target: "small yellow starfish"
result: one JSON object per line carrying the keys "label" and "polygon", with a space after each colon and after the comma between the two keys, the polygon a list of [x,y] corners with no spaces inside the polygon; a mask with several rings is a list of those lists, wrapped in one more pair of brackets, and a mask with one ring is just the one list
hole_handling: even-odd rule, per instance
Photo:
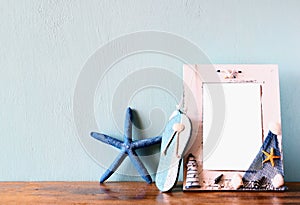
{"label": "small yellow starfish", "polygon": [[262,150],[262,152],[268,157],[262,162],[264,163],[268,161],[270,161],[273,168],[274,166],[275,162],[274,164],[274,159],[280,159],[280,156],[275,156],[274,153],[274,148],[271,148],[270,153],[265,152],[267,151]]}

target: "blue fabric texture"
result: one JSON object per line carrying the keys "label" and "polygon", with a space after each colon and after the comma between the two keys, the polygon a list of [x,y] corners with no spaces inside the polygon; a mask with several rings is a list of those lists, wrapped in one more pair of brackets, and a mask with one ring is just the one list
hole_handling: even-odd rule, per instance
{"label": "blue fabric texture", "polygon": [[[278,143],[278,139],[276,135],[269,131],[268,135],[264,141],[262,146],[259,151],[249,168],[245,173],[243,177],[244,186],[238,189],[243,190],[285,190],[287,187],[284,186],[279,188],[274,188],[272,185],[271,179],[273,179],[275,175],[280,174],[284,177],[284,173],[281,155]],[[262,163],[266,159],[266,155],[262,152],[264,151],[270,153],[273,147],[275,157],[276,156],[280,156],[280,159],[274,159],[274,168],[269,161]]]}

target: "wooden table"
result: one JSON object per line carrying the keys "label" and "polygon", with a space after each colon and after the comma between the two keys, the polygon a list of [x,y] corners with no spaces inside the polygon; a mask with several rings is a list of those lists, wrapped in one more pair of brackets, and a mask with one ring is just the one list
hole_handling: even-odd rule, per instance
{"label": "wooden table", "polygon": [[249,205],[262,203],[265,204],[300,204],[300,182],[294,183],[285,183],[290,189],[285,192],[183,192],[180,185],[171,192],[167,193],[160,193],[154,184],[147,184],[143,182],[109,182],[101,185],[97,182],[0,182],[0,204],[99,204],[137,204],[188,204],[249,204]]}

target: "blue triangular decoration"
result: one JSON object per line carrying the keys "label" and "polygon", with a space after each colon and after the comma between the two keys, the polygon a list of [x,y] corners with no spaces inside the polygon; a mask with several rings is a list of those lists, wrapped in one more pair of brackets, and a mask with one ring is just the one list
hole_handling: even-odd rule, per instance
{"label": "blue triangular decoration", "polygon": [[[273,188],[271,179],[273,179],[275,175],[280,174],[284,177],[282,159],[274,159],[274,168],[269,161],[264,163],[262,162],[266,159],[266,155],[262,152],[264,151],[270,153],[273,147],[275,157],[276,156],[281,156],[280,150],[279,148],[277,136],[270,131],[269,131],[268,135],[264,141],[262,146],[259,151],[249,168],[245,173],[243,177],[244,186],[239,189],[246,189],[267,190],[276,190]],[[275,189],[277,190],[285,190],[287,187],[282,187]]]}

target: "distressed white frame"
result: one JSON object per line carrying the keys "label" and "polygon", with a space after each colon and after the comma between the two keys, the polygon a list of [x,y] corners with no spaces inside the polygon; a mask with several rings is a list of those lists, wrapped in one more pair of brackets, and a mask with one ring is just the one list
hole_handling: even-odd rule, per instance
{"label": "distressed white frame", "polygon": [[[203,170],[203,121],[202,116],[203,112],[202,107],[202,87],[203,83],[240,83],[251,82],[260,83],[262,90],[261,96],[262,110],[262,125],[263,141],[269,132],[269,123],[277,123],[281,124],[280,103],[279,81],[277,65],[257,65],[253,64],[249,65],[245,64],[215,64],[213,65],[184,65],[183,68],[184,90],[184,108],[188,116],[191,120],[193,129],[190,142],[186,152],[186,157],[191,153],[195,156],[198,164],[198,168],[201,188],[195,190],[227,190],[231,188],[227,187],[225,188],[215,187],[207,187],[208,181],[213,181],[218,175],[223,174],[224,180],[230,181],[234,174],[240,173],[239,174],[243,175],[244,171],[232,170],[227,171],[207,170]],[[186,158],[184,160],[184,177],[183,190],[194,190],[196,189],[185,189],[186,171]],[[282,143],[282,136],[278,134],[279,145],[282,157],[281,141]],[[230,71],[235,71],[234,75],[230,75]],[[202,184],[204,180],[206,184]],[[238,146],[234,144],[233,146]]]}

